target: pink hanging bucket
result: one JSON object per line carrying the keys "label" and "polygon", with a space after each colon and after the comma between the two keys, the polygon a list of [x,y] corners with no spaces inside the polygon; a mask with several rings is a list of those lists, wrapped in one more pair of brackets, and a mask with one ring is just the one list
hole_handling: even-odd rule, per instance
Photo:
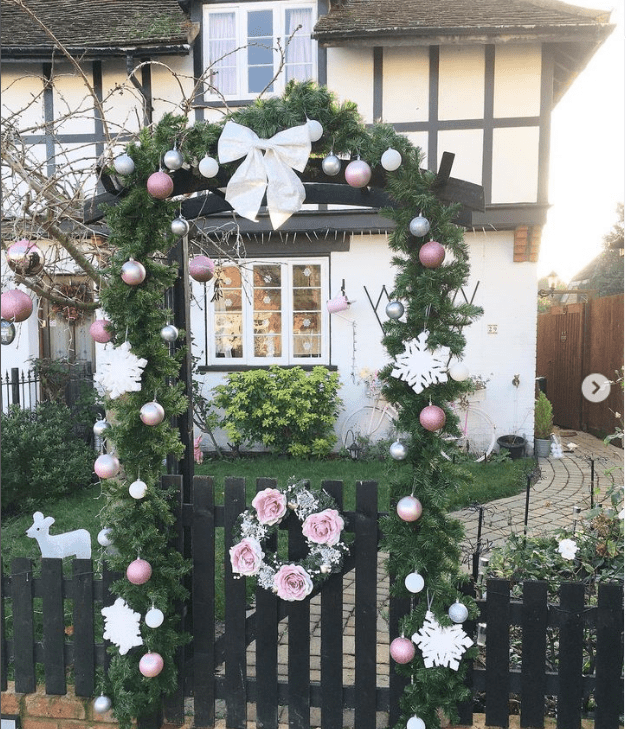
{"label": "pink hanging bucket", "polygon": [[341,294],[327,301],[327,308],[329,313],[335,313],[347,310],[350,304],[346,295]]}

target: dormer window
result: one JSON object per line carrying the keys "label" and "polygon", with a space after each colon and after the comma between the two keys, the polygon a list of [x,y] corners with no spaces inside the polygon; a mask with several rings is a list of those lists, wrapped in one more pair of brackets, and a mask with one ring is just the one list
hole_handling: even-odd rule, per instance
{"label": "dormer window", "polygon": [[[252,99],[265,90],[271,94],[281,94],[287,82],[292,79],[303,81],[316,78],[316,61],[311,33],[314,22],[315,3],[274,2],[270,3],[254,3],[205,5],[204,26],[204,52],[205,68],[209,69],[207,81],[209,88],[206,94],[207,101],[216,101],[223,97],[227,101]],[[283,60],[278,49],[279,41],[284,53],[284,67],[278,78],[274,80]]]}

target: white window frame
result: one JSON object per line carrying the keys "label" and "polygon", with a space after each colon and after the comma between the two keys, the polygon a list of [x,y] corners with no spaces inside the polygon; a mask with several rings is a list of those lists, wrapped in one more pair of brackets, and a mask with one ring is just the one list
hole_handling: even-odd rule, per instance
{"label": "white window frame", "polygon": [[[247,55],[247,12],[265,11],[271,10],[273,14],[273,27],[272,44],[274,48],[279,37],[284,50],[285,38],[286,10],[311,10],[312,28],[317,20],[317,2],[293,2],[289,0],[271,2],[260,2],[212,4],[203,6],[203,24],[205,29],[203,40],[203,52],[205,69],[209,67],[210,50],[208,32],[210,15],[229,13],[234,13],[236,25],[236,40],[235,47],[239,49],[236,53],[237,60],[236,69],[237,78],[236,83],[237,88],[236,93],[220,95],[207,91],[205,98],[207,102],[240,100],[244,101],[256,99],[258,92],[247,92],[247,74],[248,70]],[[285,68],[276,79],[270,95],[281,95],[285,87]],[[317,43],[311,38],[311,55],[312,59],[311,80],[317,80]],[[274,52],[274,74],[278,69],[280,57],[279,52]],[[206,82],[210,83],[210,75]]]}
{"label": "white window frame", "polygon": [[[249,260],[244,264],[239,264],[242,281],[243,358],[216,357],[215,316],[222,313],[216,307],[213,299],[215,287],[214,279],[208,285],[208,311],[205,315],[208,341],[207,366],[263,366],[276,365],[299,366],[328,364],[330,357],[330,319],[326,304],[329,297],[329,259],[325,257],[304,257],[279,260],[273,258]],[[281,356],[264,357],[254,356],[254,331],[253,270],[254,265],[281,265]],[[293,351],[293,268],[299,265],[320,265],[320,317],[321,345],[319,357],[295,357]],[[224,263],[225,266],[237,266],[237,263]]]}

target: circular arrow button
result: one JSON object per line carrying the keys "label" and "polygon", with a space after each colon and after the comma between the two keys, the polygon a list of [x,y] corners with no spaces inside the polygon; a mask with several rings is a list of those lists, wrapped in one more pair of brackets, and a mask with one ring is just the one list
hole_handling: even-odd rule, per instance
{"label": "circular arrow button", "polygon": [[599,373],[594,373],[589,375],[583,380],[581,388],[583,396],[589,401],[594,402],[600,402],[604,400],[609,396],[611,388],[611,383],[605,376]]}

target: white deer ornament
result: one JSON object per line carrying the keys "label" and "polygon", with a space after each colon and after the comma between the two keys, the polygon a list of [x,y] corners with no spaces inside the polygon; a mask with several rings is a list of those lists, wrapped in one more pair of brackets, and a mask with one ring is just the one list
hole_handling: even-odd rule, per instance
{"label": "white deer ornament", "polygon": [[39,545],[43,558],[62,558],[74,556],[78,559],[91,559],[91,540],[90,533],[85,529],[80,529],[56,535],[49,535],[49,528],[56,521],[51,517],[46,517],[40,512],[34,512],[33,517],[33,524],[26,532],[28,537],[36,539]]}

